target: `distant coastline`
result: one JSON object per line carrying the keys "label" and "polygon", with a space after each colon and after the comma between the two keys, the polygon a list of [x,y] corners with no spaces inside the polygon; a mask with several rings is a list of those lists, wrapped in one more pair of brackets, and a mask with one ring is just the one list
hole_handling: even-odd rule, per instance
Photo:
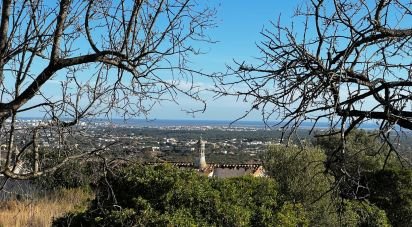
{"label": "distant coastline", "polygon": [[[272,129],[277,129],[281,127],[276,121],[270,122],[266,124],[262,121],[242,120],[238,121],[222,120],[202,120],[192,119],[188,120],[174,119],[128,119],[126,120],[118,118],[109,119],[101,118],[97,118],[95,119],[88,119],[85,121],[94,122],[106,122],[121,125],[129,125],[141,127],[153,127],[192,126],[229,127],[233,128],[238,127],[252,128],[265,129],[263,128]],[[378,129],[380,127],[376,124],[370,123],[365,123],[360,126],[361,129],[370,130]],[[301,129],[308,128],[313,128],[313,122],[303,122],[300,127]],[[315,128],[329,128],[329,124],[325,122],[318,122]],[[41,118],[21,117],[20,116],[19,120],[41,120]]]}

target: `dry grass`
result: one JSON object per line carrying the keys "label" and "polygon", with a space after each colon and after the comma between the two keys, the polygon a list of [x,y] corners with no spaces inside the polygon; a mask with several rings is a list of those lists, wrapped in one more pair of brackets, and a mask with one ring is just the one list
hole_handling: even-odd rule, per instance
{"label": "dry grass", "polygon": [[30,226],[37,227],[50,226],[54,217],[58,217],[67,212],[77,210],[83,209],[87,206],[87,202],[93,197],[91,193],[81,189],[69,189],[67,190],[62,190],[46,197],[33,201],[15,201],[0,202],[0,227],[10,227]]}

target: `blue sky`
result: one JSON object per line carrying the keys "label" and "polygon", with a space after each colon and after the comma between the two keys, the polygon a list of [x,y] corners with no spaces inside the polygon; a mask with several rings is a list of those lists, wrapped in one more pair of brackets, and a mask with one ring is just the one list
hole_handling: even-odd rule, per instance
{"label": "blue sky", "polygon": [[[207,54],[197,57],[192,60],[195,67],[200,68],[206,72],[226,72],[226,65],[232,65],[234,60],[252,62],[259,54],[256,44],[263,39],[259,32],[264,28],[270,28],[270,21],[274,21],[280,16],[283,23],[288,24],[295,9],[303,1],[293,0],[287,1],[265,0],[252,1],[240,0],[224,0],[218,1],[214,0],[213,2],[220,4],[217,8],[217,27],[209,31],[210,36],[218,43],[201,47],[203,50],[207,50]],[[190,107],[193,103],[181,97],[179,101],[181,106],[169,103],[162,103],[154,108],[148,117],[160,119],[195,119],[218,120],[233,120],[239,117],[246,111],[250,104],[239,101],[233,98],[223,98],[214,100],[211,94],[203,94],[208,101],[207,110],[203,113],[197,113],[194,117],[183,112],[180,110]],[[259,120],[262,118],[258,112],[249,116],[246,120]],[[194,82],[200,83],[206,86],[211,86],[211,82],[204,80]]]}
{"label": "blue sky", "polygon": [[[218,72],[225,72],[228,65],[233,65],[233,60],[242,61],[252,63],[259,54],[256,44],[262,40],[262,36],[259,34],[263,28],[271,28],[270,21],[275,21],[281,15],[281,22],[287,25],[291,22],[291,17],[296,7],[303,2],[300,0],[283,1],[269,0],[259,0],[255,1],[237,0],[209,0],[207,2],[217,6],[216,28],[211,29],[207,32],[213,40],[218,43],[212,44],[202,44],[195,46],[208,53],[202,55],[196,56],[191,59],[194,69],[200,69],[205,72],[209,73]],[[178,97],[179,106],[171,102],[162,102],[154,107],[147,117],[150,119],[188,119],[211,120],[234,120],[243,115],[248,108],[250,108],[251,104],[239,101],[232,97],[227,97],[214,99],[214,94],[210,93],[203,93],[203,97],[207,102],[207,110],[203,113],[198,113],[193,116],[181,110],[199,107],[199,103],[195,103],[187,98],[182,96]],[[51,80],[47,82],[43,89],[46,95],[52,96],[61,95],[59,87],[64,72],[61,72]],[[195,78],[194,82],[206,88],[212,88],[213,83],[203,78]],[[37,109],[22,115],[24,117],[40,117],[43,113]],[[258,112],[250,115],[246,120],[260,120],[261,116]],[[32,102],[39,102],[35,98]],[[114,114],[113,117],[119,117]]]}

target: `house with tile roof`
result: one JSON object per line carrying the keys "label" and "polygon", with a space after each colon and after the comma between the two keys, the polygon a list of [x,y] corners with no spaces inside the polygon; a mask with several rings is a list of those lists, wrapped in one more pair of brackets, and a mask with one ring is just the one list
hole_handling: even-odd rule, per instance
{"label": "house with tile roof", "polygon": [[199,155],[197,159],[196,159],[194,163],[173,163],[171,164],[180,168],[192,168],[199,172],[199,174],[205,175],[209,177],[213,177],[224,178],[245,176],[250,175],[256,177],[266,177],[265,172],[263,166],[259,164],[232,164],[216,163],[212,163],[208,164],[206,161],[205,148],[206,140],[205,142],[201,137],[197,143],[197,151]]}

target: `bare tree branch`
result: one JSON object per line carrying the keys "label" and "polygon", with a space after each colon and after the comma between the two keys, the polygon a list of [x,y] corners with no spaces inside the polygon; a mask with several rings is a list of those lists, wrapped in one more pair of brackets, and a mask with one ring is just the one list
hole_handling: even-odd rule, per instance
{"label": "bare tree branch", "polygon": [[[365,123],[375,123],[386,126],[378,129],[381,137],[392,149],[397,150],[392,144],[402,130],[412,130],[412,61],[412,28],[409,23],[412,19],[411,2],[390,0],[368,1],[336,0],[313,0],[297,11],[292,26],[284,26],[280,22],[272,23],[272,27],[264,29],[261,33],[265,40],[257,46],[261,52],[260,63],[252,64],[235,62],[228,74],[215,78],[220,96],[234,96],[241,100],[252,100],[252,104],[248,113],[259,108],[265,121],[280,120],[279,124],[285,131],[294,132],[304,121],[314,123],[312,130],[321,123],[328,123],[329,127],[325,135],[340,135],[341,142],[334,155],[342,155],[345,151],[345,137],[354,129]],[[347,171],[343,168],[340,175],[345,175]]]}
{"label": "bare tree branch", "polygon": [[[114,113],[124,118],[147,115],[153,106],[162,101],[170,101],[178,103],[178,96],[185,96],[199,103],[200,107],[189,111],[203,111],[206,105],[194,83],[198,77],[208,77],[206,73],[196,69],[190,63],[190,57],[199,54],[197,44],[212,42],[204,30],[214,26],[215,9],[202,2],[195,0],[148,0],[100,1],[66,0],[51,2],[42,0],[30,1],[21,0],[11,1],[4,0],[1,4],[0,41],[0,145],[7,144],[6,156],[1,156],[0,165],[0,173],[10,178],[23,179],[35,177],[54,170],[65,162],[97,151],[74,149],[67,139],[80,140],[82,131],[78,124],[84,119],[108,116]],[[41,141],[57,139],[61,142],[56,149],[57,162],[51,166],[45,163],[53,156],[42,155],[45,151]],[[35,111],[45,114],[37,125],[19,125],[19,117],[29,115]],[[19,165],[25,165],[26,173],[17,172]]]}

